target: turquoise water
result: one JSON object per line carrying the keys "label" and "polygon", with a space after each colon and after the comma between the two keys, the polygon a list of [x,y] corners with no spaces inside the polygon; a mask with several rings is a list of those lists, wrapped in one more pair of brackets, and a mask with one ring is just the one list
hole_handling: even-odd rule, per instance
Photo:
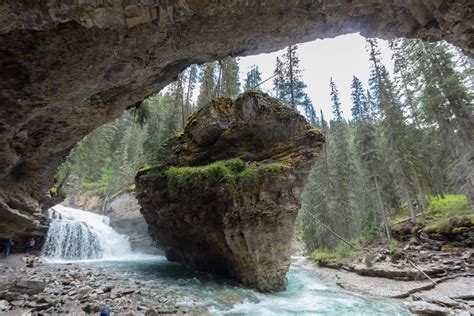
{"label": "turquoise water", "polygon": [[152,288],[156,284],[157,289],[164,290],[186,297],[191,301],[200,303],[213,315],[356,315],[411,315],[406,307],[398,300],[372,298],[355,295],[318,279],[312,272],[295,266],[291,267],[288,276],[288,287],[286,291],[273,294],[261,294],[249,289],[243,288],[231,281],[204,273],[190,271],[180,264],[167,262],[164,257],[159,256],[147,259],[122,261],[105,261],[88,264],[98,267],[102,267],[109,274],[114,275],[130,282],[138,281],[145,282]]}

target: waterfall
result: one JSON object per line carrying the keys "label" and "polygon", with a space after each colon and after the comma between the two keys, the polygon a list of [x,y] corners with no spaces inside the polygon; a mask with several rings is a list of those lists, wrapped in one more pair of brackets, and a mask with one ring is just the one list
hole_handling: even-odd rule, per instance
{"label": "waterfall", "polygon": [[71,261],[97,259],[115,259],[124,258],[132,254],[128,236],[119,234],[110,226],[108,217],[77,209],[56,205],[48,210],[48,214],[50,221],[49,229],[45,243],[42,250],[42,257],[48,261]]}

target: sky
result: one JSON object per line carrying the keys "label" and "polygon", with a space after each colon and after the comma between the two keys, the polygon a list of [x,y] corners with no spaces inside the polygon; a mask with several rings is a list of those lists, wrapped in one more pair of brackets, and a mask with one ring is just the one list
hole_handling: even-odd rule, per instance
{"label": "sky", "polygon": [[[306,91],[311,99],[319,118],[319,112],[321,108],[326,119],[330,119],[332,115],[329,82],[332,77],[338,89],[342,105],[343,117],[351,118],[351,91],[350,86],[354,75],[360,79],[366,89],[370,71],[369,56],[365,48],[365,38],[358,34],[349,34],[330,39],[317,40],[312,42],[299,44],[298,55],[300,59],[300,67],[303,71],[302,80],[307,86]],[[240,74],[241,81],[243,84],[247,72],[253,64],[258,65],[262,74],[261,78],[264,80],[272,76],[275,66],[276,57],[283,54],[284,50],[268,54],[263,54],[239,58]],[[383,62],[392,74],[393,64],[391,60],[391,53],[388,47],[388,41],[378,40]],[[262,85],[262,90],[272,94],[273,78]]]}

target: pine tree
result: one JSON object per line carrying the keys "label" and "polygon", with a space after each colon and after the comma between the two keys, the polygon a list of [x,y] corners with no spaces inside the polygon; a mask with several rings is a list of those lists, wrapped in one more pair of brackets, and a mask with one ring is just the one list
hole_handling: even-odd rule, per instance
{"label": "pine tree", "polygon": [[332,77],[330,79],[330,93],[332,104],[334,119],[334,121],[339,122],[343,121],[342,116],[341,104],[339,99],[338,92],[337,88],[334,83]]}
{"label": "pine tree", "polygon": [[297,55],[297,45],[293,45],[288,47],[286,52],[281,57],[277,57],[276,66],[274,73],[275,78],[274,81],[274,90],[277,98],[289,104],[292,108],[296,109],[300,106],[304,107],[305,99],[309,98],[305,92],[306,84],[301,80],[302,72],[299,66],[299,59]]}
{"label": "pine tree", "polygon": [[[417,119],[423,123],[416,125],[416,130],[413,137],[426,146],[420,146],[427,165],[425,174],[419,177],[417,183],[420,197],[424,195],[425,182],[435,194],[442,194],[446,191],[462,191],[469,197],[473,196],[474,169],[473,131],[473,116],[470,110],[472,98],[468,92],[469,79],[464,76],[470,73],[463,71],[462,56],[457,66],[455,61],[456,50],[444,43],[427,43],[417,40],[397,40],[391,42],[391,47],[394,53],[395,62],[401,66],[397,68],[400,74],[399,84],[406,87],[403,92],[405,99],[414,103],[417,114]],[[411,98],[408,90],[416,91]],[[409,68],[410,72],[403,72],[404,68]],[[451,170],[447,174],[442,170]],[[420,203],[425,204],[423,198]]]}
{"label": "pine tree", "polygon": [[186,77],[187,77],[186,93],[185,102],[185,116],[186,120],[187,118],[191,112],[193,107],[192,102],[193,93],[198,79],[197,76],[198,69],[196,65],[192,65],[188,68]]}
{"label": "pine tree", "polygon": [[199,108],[210,102],[212,100],[214,92],[216,86],[215,73],[215,62],[214,62],[204,64],[201,68],[201,72],[200,81],[201,82],[200,91],[198,98],[197,104]]}
{"label": "pine tree", "polygon": [[170,84],[170,93],[172,96],[173,102],[173,106],[176,112],[179,113],[180,118],[179,123],[179,129],[184,129],[186,122],[186,113],[184,95],[184,76],[182,72],[178,77],[177,80]]}
{"label": "pine tree", "polygon": [[297,103],[296,105],[297,82],[300,76],[299,65],[299,59],[296,54],[297,49],[297,45],[290,45],[287,49],[286,57],[287,65],[287,76],[289,83],[289,89],[291,106],[296,110]]}
{"label": "pine tree", "polygon": [[413,194],[414,188],[414,172],[413,163],[416,158],[415,149],[409,139],[402,107],[386,69],[380,60],[380,53],[376,39],[367,39],[368,48],[371,62],[371,77],[369,83],[371,87],[373,96],[376,96],[375,101],[381,114],[383,129],[384,141],[388,149],[385,153],[387,161],[391,160],[390,166],[402,199],[407,203],[410,213],[412,223],[416,223],[416,213],[413,202],[413,197],[417,194]]}
{"label": "pine tree", "polygon": [[238,63],[236,58],[229,57],[219,62],[220,68],[220,74],[219,79],[220,78],[217,89],[218,89],[218,96],[223,97],[234,97],[240,92],[239,73],[239,68]]}
{"label": "pine tree", "polygon": [[259,67],[255,65],[253,65],[247,73],[247,77],[245,81],[244,90],[246,91],[251,89],[255,89],[259,90],[261,89],[257,86],[261,81],[261,72],[259,71]]}
{"label": "pine tree", "polygon": [[288,87],[286,83],[286,79],[285,74],[284,65],[282,61],[278,56],[276,59],[276,64],[274,72],[274,78],[273,83],[274,87],[275,97],[283,101],[288,101],[287,98],[288,93],[287,89]]}
{"label": "pine tree", "polygon": [[315,111],[312,103],[310,99],[306,94],[303,101],[303,106],[305,115],[309,122],[312,126],[319,126],[319,121]]}
{"label": "pine tree", "polygon": [[352,223],[354,211],[354,206],[352,202],[353,194],[353,182],[356,170],[353,165],[348,140],[349,138],[347,122],[342,118],[341,104],[336,86],[331,78],[330,82],[332,106],[333,110],[334,118],[331,122],[330,127],[330,133],[332,140],[331,164],[332,178],[334,179],[335,189],[333,192],[337,212],[342,218],[343,226],[339,229],[346,237],[350,237],[354,234]]}
{"label": "pine tree", "polygon": [[[351,96],[353,104],[351,111],[356,127],[355,134],[355,150],[361,163],[363,172],[366,178],[375,185],[375,193],[378,204],[378,208],[383,221],[387,238],[391,240],[391,231],[389,225],[378,177],[381,170],[380,159],[376,150],[376,132],[374,124],[371,117],[369,102],[366,98],[362,84],[358,78],[354,76],[351,87],[352,91]],[[368,214],[369,218],[373,214]]]}

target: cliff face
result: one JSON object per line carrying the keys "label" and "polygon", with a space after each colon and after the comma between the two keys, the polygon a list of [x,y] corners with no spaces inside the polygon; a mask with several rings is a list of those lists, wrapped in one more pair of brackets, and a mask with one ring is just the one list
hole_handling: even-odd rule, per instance
{"label": "cliff face", "polygon": [[7,236],[23,231],[44,230],[47,222],[40,209],[48,200],[55,172],[75,144],[95,128],[119,116],[124,110],[137,104],[169,83],[188,65],[222,58],[229,55],[238,56],[274,51],[296,42],[330,37],[358,31],[368,37],[414,37],[433,40],[445,39],[461,47],[472,56],[473,52],[473,2],[468,0],[435,1],[429,0],[414,1],[410,0],[389,1],[377,0],[354,1],[312,0],[220,1],[190,0],[164,1],[160,0],[78,1],[47,1],[8,0],[0,2],[0,231]]}
{"label": "cliff face", "polygon": [[215,273],[225,274],[236,278],[244,284],[264,292],[280,290],[286,287],[286,275],[290,262],[293,225],[299,209],[299,197],[313,162],[319,152],[325,137],[316,129],[312,129],[302,116],[265,94],[250,91],[234,101],[227,99],[216,99],[190,117],[184,132],[165,142],[164,147],[169,154],[164,157],[163,164],[149,165],[139,172],[136,179],[137,197],[153,238],[163,247],[169,260],[182,261],[195,268]]}

